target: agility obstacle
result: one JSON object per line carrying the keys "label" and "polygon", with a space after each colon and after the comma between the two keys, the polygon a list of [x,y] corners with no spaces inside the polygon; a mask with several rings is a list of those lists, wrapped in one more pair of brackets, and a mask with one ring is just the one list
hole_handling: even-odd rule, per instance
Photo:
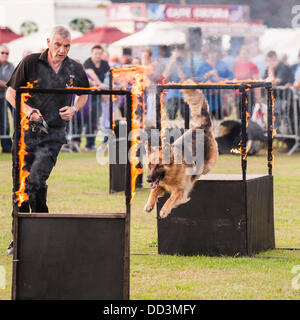
{"label": "agility obstacle", "polygon": [[[16,193],[20,188],[22,168],[20,166],[20,142],[24,129],[21,124],[24,117],[21,108],[21,95],[34,93],[43,94],[77,94],[102,95],[122,95],[126,97],[126,108],[127,136],[131,130],[132,97],[130,91],[120,90],[66,89],[19,88],[16,93],[16,106],[14,150],[13,159],[15,164],[13,173],[14,183],[13,191],[14,197],[13,206],[14,242],[13,263],[12,300],[45,300],[49,299],[104,300],[129,299],[130,216],[131,204],[131,173],[129,157],[126,166],[125,200],[126,210],[122,213],[110,213],[88,214],[81,213],[71,214],[20,213],[16,197]],[[127,140],[127,150],[130,150],[131,142]]]}
{"label": "agility obstacle", "polygon": [[[273,100],[271,83],[251,81],[247,82],[214,84],[199,84],[191,85],[171,84],[159,85],[157,89],[156,102],[156,127],[161,133],[161,95],[166,90],[193,89],[211,90],[216,89],[227,89],[238,90],[240,94],[239,101],[239,106],[241,114],[241,143],[240,147],[242,175],[209,174],[200,178],[195,184],[192,192],[190,201],[172,210],[171,214],[166,219],[160,219],[159,212],[169,196],[167,195],[159,199],[157,207],[158,247],[158,254],[199,255],[227,255],[231,256],[246,255],[251,255],[263,250],[275,248],[274,227],[273,186],[272,166],[273,160],[272,138],[273,132]],[[268,175],[247,175],[247,99],[248,89],[263,88],[267,91],[268,116],[267,121],[267,136],[268,142],[267,159]],[[186,111],[185,122],[185,128],[189,129],[189,119]]]}

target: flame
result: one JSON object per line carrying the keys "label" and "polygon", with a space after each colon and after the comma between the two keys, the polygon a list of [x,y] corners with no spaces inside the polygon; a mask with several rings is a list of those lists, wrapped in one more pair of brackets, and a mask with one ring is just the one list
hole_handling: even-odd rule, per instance
{"label": "flame", "polygon": [[139,130],[144,128],[145,108],[145,99],[144,95],[145,89],[151,85],[151,82],[148,75],[152,72],[152,68],[148,66],[132,66],[134,67],[117,68],[112,70],[113,80],[124,84],[124,86],[131,85],[132,103],[132,110],[131,125],[132,129],[131,136],[130,164],[131,176],[131,197],[130,202],[131,204],[135,193],[136,178],[142,173],[143,169],[138,167],[140,163],[139,157],[137,155],[138,148],[140,141],[140,137]]}
{"label": "flame", "polygon": [[246,113],[246,129],[248,126],[248,119],[250,116],[250,114],[247,110]]}
{"label": "flame", "polygon": [[[15,193],[17,201],[18,207],[21,207],[22,203],[29,200],[29,195],[25,192],[26,186],[26,180],[29,175],[29,172],[23,168],[26,166],[25,157],[28,153],[26,150],[25,137],[25,131],[29,130],[29,121],[27,117],[27,114],[23,111],[24,107],[24,103],[27,102],[28,98],[32,96],[28,93],[22,93],[21,95],[20,114],[21,118],[20,125],[20,138],[18,143],[19,147],[18,155],[19,161],[19,189]],[[34,83],[27,82],[27,86],[21,88],[33,88]],[[38,81],[34,81],[35,84]]]}
{"label": "flame", "polygon": [[234,148],[229,151],[232,153],[233,153],[237,154],[242,155],[243,160],[247,160],[247,149],[246,147],[242,147],[241,144],[241,140],[238,145],[239,145],[239,148]]}

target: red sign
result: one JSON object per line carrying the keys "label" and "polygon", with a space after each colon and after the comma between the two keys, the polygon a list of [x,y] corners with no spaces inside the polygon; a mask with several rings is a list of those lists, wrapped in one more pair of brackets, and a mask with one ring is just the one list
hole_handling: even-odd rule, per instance
{"label": "red sign", "polygon": [[238,22],[249,21],[249,6],[233,5],[187,5],[159,4],[131,3],[122,3],[118,4],[113,4],[107,7],[107,17],[108,21],[149,21],[153,20],[172,21],[207,22]]}
{"label": "red sign", "polygon": [[248,7],[244,6],[198,6],[188,5],[184,6],[174,5],[169,4],[171,5],[166,5],[165,12],[165,20],[172,21],[177,21],[216,22],[228,22],[245,21],[249,19],[249,14]]}

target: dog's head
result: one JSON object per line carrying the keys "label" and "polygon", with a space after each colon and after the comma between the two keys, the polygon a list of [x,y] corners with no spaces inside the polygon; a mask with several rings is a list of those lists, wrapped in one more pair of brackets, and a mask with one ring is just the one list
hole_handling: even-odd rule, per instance
{"label": "dog's head", "polygon": [[173,154],[172,149],[169,144],[162,147],[164,148],[158,147],[152,148],[151,153],[149,153],[148,162],[148,171],[147,180],[151,185],[152,189],[156,188],[159,184],[159,182],[166,178],[167,175],[171,165],[173,161]]}

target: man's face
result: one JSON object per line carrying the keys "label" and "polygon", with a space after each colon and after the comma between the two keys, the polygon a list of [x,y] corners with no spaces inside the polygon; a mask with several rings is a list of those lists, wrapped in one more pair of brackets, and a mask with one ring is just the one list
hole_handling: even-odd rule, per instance
{"label": "man's face", "polygon": [[103,52],[103,50],[96,48],[92,50],[92,52],[91,57],[92,61],[96,62],[100,62],[102,58]]}
{"label": "man's face", "polygon": [[266,61],[269,67],[274,68],[278,65],[279,61],[277,57],[275,56],[271,56],[273,57],[266,57]]}
{"label": "man's face", "polygon": [[0,49],[0,63],[2,64],[7,62],[8,60],[9,55],[9,51],[7,47],[3,46],[1,46]]}
{"label": "man's face", "polygon": [[49,49],[50,54],[54,62],[62,62],[67,56],[70,49],[71,44],[71,40],[70,37],[64,38],[58,34],[54,34],[54,35],[51,40],[48,37],[47,41]]}

